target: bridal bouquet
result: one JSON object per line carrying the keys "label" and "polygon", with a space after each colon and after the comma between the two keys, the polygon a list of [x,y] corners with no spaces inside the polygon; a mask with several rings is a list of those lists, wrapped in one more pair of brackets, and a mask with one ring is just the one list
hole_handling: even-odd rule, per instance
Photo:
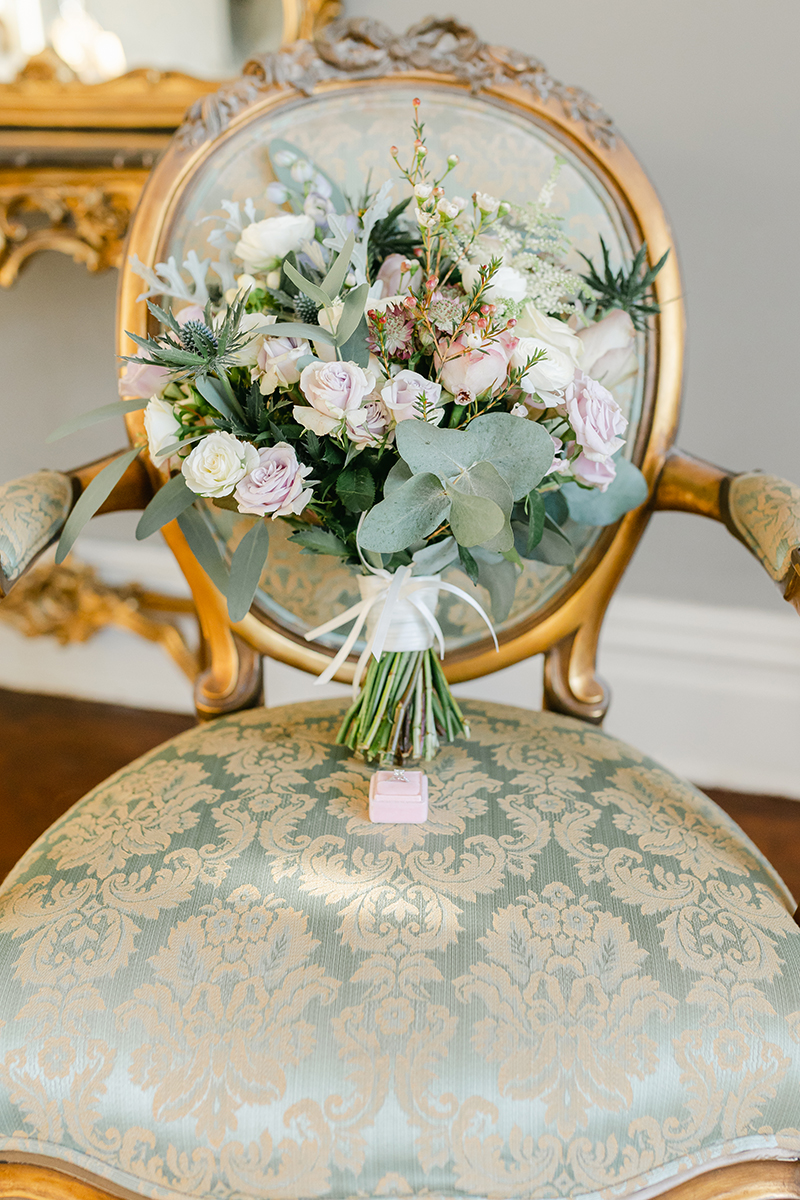
{"label": "bridal bouquet", "polygon": [[[160,332],[141,339],[119,382],[124,409],[143,409],[149,456],[169,476],[142,516],[136,536],[144,537],[176,517],[194,552],[226,597],[232,622],[248,612],[267,559],[272,521],[288,522],[302,551],[336,556],[358,569],[361,601],[308,634],[309,639],[352,626],[323,679],[333,676],[363,632],[366,643],[356,671],[356,696],[338,739],[368,759],[395,763],[434,756],[440,741],[468,732],[438,661],[445,648],[434,610],[441,590],[455,593],[493,626],[475,596],[440,577],[454,565],[489,594],[494,621],[507,617],[524,558],[567,564],[573,557],[565,522],[608,524],[645,499],[646,487],[638,470],[620,455],[627,423],[613,390],[637,369],[634,333],[657,309],[649,289],[663,261],[648,269],[644,245],[630,267],[612,271],[605,243],[602,268],[578,273],[564,265],[570,244],[551,204],[558,182],[559,162],[535,199],[521,206],[482,192],[460,197],[450,185],[456,155],[435,171],[430,164],[418,101],[414,101],[413,144],[403,166],[397,146],[390,148],[398,178],[351,198],[296,146],[278,140],[269,147],[275,178],[265,193],[275,215],[260,216],[253,201],[222,203],[223,215],[207,219],[214,262],[190,253],[181,271],[173,258],[153,269],[134,261]],[[64,529],[58,560],[138,452],[138,445],[108,466],[86,490]],[[230,556],[207,519],[209,503],[242,514],[248,527]],[[119,401],[79,420],[81,424],[121,411]]]}

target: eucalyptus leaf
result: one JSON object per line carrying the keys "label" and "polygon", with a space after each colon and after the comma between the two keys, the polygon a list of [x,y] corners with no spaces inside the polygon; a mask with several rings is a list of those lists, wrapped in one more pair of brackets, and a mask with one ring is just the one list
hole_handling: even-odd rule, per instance
{"label": "eucalyptus leaf", "polygon": [[526,544],[526,556],[528,557],[541,540],[544,528],[546,510],[543,498],[539,493],[534,491],[528,496],[529,517]]}
{"label": "eucalyptus leaf", "polygon": [[361,284],[349,292],[345,298],[335,333],[335,344],[341,349],[355,332],[363,316],[369,288],[367,284]]}
{"label": "eucalyptus leaf", "polygon": [[69,515],[61,533],[55,556],[56,563],[60,564],[68,554],[81,530],[106,500],[129,466],[140,453],[143,447],[137,446],[116,458],[94,477],[82,493]]}
{"label": "eucalyptus leaf", "polygon": [[339,350],[343,361],[351,361],[362,367],[368,367],[370,355],[368,340],[368,328],[366,314],[362,315],[355,330],[345,343],[339,346]]}
{"label": "eucalyptus leaf", "polygon": [[[481,539],[479,543],[467,543],[459,536],[454,526],[457,539],[461,544],[481,544],[490,550],[502,552],[510,550],[514,543],[510,522],[513,500],[510,488],[493,464],[487,461],[479,461],[448,486],[448,494],[452,497],[454,492],[477,496],[490,501],[500,509],[504,518],[501,528]],[[461,518],[456,514],[456,521],[460,522]],[[451,525],[454,518],[451,513]]]}
{"label": "eucalyptus leaf", "polygon": [[333,261],[322,283],[322,290],[334,299],[339,295],[350,266],[350,261],[355,242],[355,235],[351,232],[338,255]]}
{"label": "eucalyptus leaf", "polygon": [[227,592],[227,600],[229,616],[233,622],[241,621],[249,611],[267,559],[269,544],[269,529],[267,521],[263,517],[255,520],[236,548],[231,560],[230,575]]}
{"label": "eucalyptus leaf", "polygon": [[553,439],[539,424],[505,413],[492,413],[477,418],[464,430],[441,428],[422,421],[405,421],[398,426],[396,436],[398,452],[415,473],[428,472],[436,474],[444,480],[451,480],[480,461],[489,461],[510,487],[514,500],[527,495],[541,480],[553,459]]}
{"label": "eucalyptus leaf", "polygon": [[328,308],[332,307],[332,299],[330,295],[305,277],[288,262],[284,262],[284,271],[299,290],[316,302],[320,306]]}
{"label": "eucalyptus leaf", "polygon": [[349,553],[344,543],[331,532],[315,526],[306,529],[296,530],[288,540],[300,545],[305,552],[314,553],[330,554],[343,559],[349,557]]}
{"label": "eucalyptus leaf", "polygon": [[478,573],[478,584],[486,589],[489,594],[492,617],[496,623],[504,622],[509,615],[515,595],[518,572],[513,563],[505,559],[499,554],[478,547],[473,551]]}
{"label": "eucalyptus leaf", "polygon": [[521,557],[555,566],[573,566],[575,559],[575,550],[569,538],[550,519],[546,517],[541,538],[537,545],[528,553],[527,548],[527,540],[528,526],[520,522],[513,522],[512,527],[515,537],[515,546]]}
{"label": "eucalyptus leaf", "polygon": [[158,490],[145,509],[136,527],[136,538],[141,541],[175,518],[195,501],[198,496],[188,488],[183,475],[179,473],[173,477]]}
{"label": "eucalyptus leaf", "polygon": [[47,436],[46,442],[51,443],[80,430],[127,412],[140,410],[146,407],[148,399],[127,399],[113,402],[77,416],[65,422],[59,426]]}
{"label": "eucalyptus leaf", "polygon": [[384,498],[386,499],[403,484],[412,478],[412,473],[409,467],[402,459],[398,459],[391,468],[384,483]]}
{"label": "eucalyptus leaf", "polygon": [[203,398],[218,412],[228,419],[238,423],[243,420],[243,413],[238,404],[233,405],[222,385],[219,381],[208,376],[196,378],[193,385]]}
{"label": "eucalyptus leaf", "polygon": [[192,552],[213,583],[223,594],[227,594],[228,582],[228,572],[213,535],[205,519],[196,506],[192,504],[177,516],[178,524]]}
{"label": "eucalyptus leaf", "polygon": [[449,521],[454,536],[459,544],[471,548],[485,543],[501,532],[506,522],[506,517],[499,505],[486,497],[464,493],[447,484],[447,494],[451,502]]}
{"label": "eucalyptus leaf", "polygon": [[563,526],[569,518],[569,509],[565,498],[561,490],[556,490],[543,493],[544,504],[547,515],[559,526]]}
{"label": "eucalyptus leaf", "polygon": [[263,327],[265,335],[271,337],[292,337],[300,339],[319,341],[331,345],[335,344],[334,336],[322,327],[301,322],[280,322]]}
{"label": "eucalyptus leaf", "polygon": [[459,558],[459,549],[458,545],[453,537],[447,537],[441,541],[424,547],[416,551],[412,556],[414,573],[425,575],[438,573]]}
{"label": "eucalyptus leaf", "polygon": [[459,562],[462,568],[465,572],[473,585],[477,585],[479,577],[479,570],[477,562],[471,552],[467,548],[457,544]]}
{"label": "eucalyptus leaf", "polygon": [[613,524],[628,511],[638,507],[646,501],[648,494],[647,482],[639,469],[627,459],[620,457],[614,459],[617,473],[605,492],[581,487],[574,483],[566,483],[562,489],[572,520],[589,525],[602,526]]}
{"label": "eucalyptus leaf", "polygon": [[415,476],[392,491],[390,495],[368,512],[361,527],[360,542],[365,549],[388,554],[403,550],[431,534],[447,515],[451,504],[438,478],[430,473]]}

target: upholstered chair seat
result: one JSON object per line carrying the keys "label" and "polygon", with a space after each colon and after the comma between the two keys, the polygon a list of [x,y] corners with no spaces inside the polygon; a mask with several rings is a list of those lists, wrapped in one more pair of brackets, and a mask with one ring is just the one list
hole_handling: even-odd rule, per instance
{"label": "upholstered chair seat", "polygon": [[0,1149],[3,1160],[58,1166],[113,1191],[152,1197],[615,1196],[660,1191],[717,1165],[800,1156],[800,932],[783,882],[736,825],[710,800],[633,749],[571,717],[468,703],[471,738],[446,747],[430,768],[430,816],[423,825],[376,825],[366,816],[369,769],[333,743],[342,705],[322,703],[240,713],[183,734],[124,769],[74,806],[27,853],[3,886],[0,907]]}

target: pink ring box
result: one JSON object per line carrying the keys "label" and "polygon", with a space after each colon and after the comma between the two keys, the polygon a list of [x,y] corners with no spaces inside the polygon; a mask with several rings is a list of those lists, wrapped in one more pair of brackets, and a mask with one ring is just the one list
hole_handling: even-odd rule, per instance
{"label": "pink ring box", "polygon": [[369,817],[373,823],[421,823],[428,819],[428,776],[421,770],[377,770],[371,777],[369,795]]}

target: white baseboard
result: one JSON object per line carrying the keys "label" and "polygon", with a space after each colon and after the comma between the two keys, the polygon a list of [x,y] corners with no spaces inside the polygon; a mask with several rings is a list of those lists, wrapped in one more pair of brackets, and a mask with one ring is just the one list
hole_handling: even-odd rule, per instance
{"label": "white baseboard", "polygon": [[[613,692],[606,730],[640,748],[676,772],[703,785],[800,798],[800,771],[796,768],[800,726],[800,623],[792,613],[774,614],[752,609],[722,608],[623,596],[613,601],[604,628],[598,665]],[[192,711],[191,686],[171,660],[157,647],[121,630],[105,629],[87,644],[62,647],[51,638],[27,639],[0,622],[0,687],[76,697],[182,713]],[[81,539],[77,552],[113,584],[134,580],[151,589],[183,595],[186,585],[166,546]],[[457,694],[538,708],[541,704],[541,659],[535,659],[457,687]],[[271,705],[349,692],[339,684],[317,688],[312,677],[276,662],[266,663],[266,702]]]}

